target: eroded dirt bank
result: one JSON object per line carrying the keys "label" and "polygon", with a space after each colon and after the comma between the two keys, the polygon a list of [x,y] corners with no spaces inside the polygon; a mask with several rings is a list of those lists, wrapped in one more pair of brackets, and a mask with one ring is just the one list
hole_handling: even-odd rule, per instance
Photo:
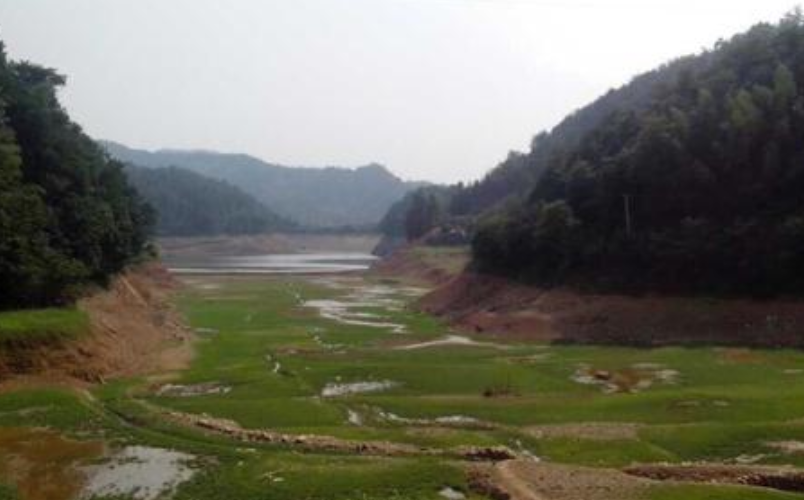
{"label": "eroded dirt bank", "polygon": [[669,345],[716,345],[758,347],[804,347],[804,301],[788,299],[764,300],[738,299],[714,299],[701,297],[635,296],[583,293],[565,289],[544,289],[522,285],[503,278],[463,271],[467,258],[459,259],[449,253],[426,247],[410,246],[396,252],[374,266],[373,273],[381,277],[393,277],[421,282],[434,289],[417,303],[422,310],[446,319],[459,330],[525,340],[620,345],[654,346]]}
{"label": "eroded dirt bank", "polygon": [[461,247],[433,247],[411,244],[399,249],[372,266],[372,273],[376,276],[387,278],[398,278],[434,287],[444,285],[462,272],[469,260],[469,252],[467,248]]}
{"label": "eroded dirt bank", "polygon": [[673,297],[585,294],[563,289],[546,290],[517,284],[502,278],[464,272],[424,297],[419,304],[423,310],[447,318],[459,329],[528,339],[575,343],[590,343],[652,346],[678,344],[704,344],[761,347],[804,347],[804,301],[790,300],[711,299],[698,297]]}
{"label": "eroded dirt bank", "polygon": [[148,263],[137,267],[116,278],[108,290],[101,291],[79,302],[79,308],[87,312],[91,324],[89,334],[77,340],[58,343],[7,346],[0,350],[0,384],[7,387],[20,383],[40,381],[67,383],[97,383],[109,378],[179,370],[188,364],[192,353],[190,331],[184,327],[178,314],[169,303],[169,296],[179,285],[160,264]]}

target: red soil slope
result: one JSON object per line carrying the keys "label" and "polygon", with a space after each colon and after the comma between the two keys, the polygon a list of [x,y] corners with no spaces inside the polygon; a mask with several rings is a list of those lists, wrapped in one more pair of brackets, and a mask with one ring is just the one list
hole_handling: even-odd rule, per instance
{"label": "red soil slope", "polygon": [[516,284],[501,278],[469,273],[462,273],[423,298],[420,303],[421,309],[449,319],[458,328],[474,332],[482,332],[509,337],[561,342],[638,345],[705,344],[769,347],[804,346],[804,301],[796,300],[711,299],[698,297],[630,296],[607,294],[586,294],[564,289],[548,290]]}
{"label": "red soil slope", "polygon": [[10,346],[0,350],[0,381],[5,384],[29,381],[61,382],[71,384],[96,383],[112,377],[138,375],[179,369],[188,362],[191,356],[191,335],[167,300],[177,284],[164,268],[157,264],[147,264],[132,270],[117,278],[109,289],[95,294],[81,301],[78,306],[88,313],[92,332],[76,341]]}

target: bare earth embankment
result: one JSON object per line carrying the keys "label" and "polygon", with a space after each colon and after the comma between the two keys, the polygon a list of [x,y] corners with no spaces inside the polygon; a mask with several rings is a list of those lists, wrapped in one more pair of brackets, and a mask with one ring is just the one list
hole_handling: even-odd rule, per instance
{"label": "bare earth embankment", "polygon": [[650,296],[639,297],[611,294],[587,294],[565,289],[543,289],[520,285],[502,278],[464,272],[424,298],[420,304],[425,311],[447,318],[458,328],[516,338],[575,343],[653,346],[672,345],[721,345],[755,347],[801,347],[804,343],[801,333],[804,324],[804,301],[786,299],[764,300]]}
{"label": "bare earth embankment", "polygon": [[563,288],[547,289],[523,285],[504,278],[462,271],[467,259],[458,259],[454,249],[448,251],[424,247],[408,247],[397,252],[375,266],[374,271],[379,276],[412,278],[433,286],[434,290],[419,301],[418,306],[424,311],[446,319],[456,328],[471,333],[479,333],[513,339],[572,343],[650,346],[677,345],[714,345],[756,347],[800,347],[804,345],[804,301],[791,299],[754,300],[695,297],[647,296],[583,293]]}
{"label": "bare earth embankment", "polygon": [[7,346],[0,351],[0,376],[5,387],[28,382],[53,382],[74,384],[103,382],[104,379],[178,370],[189,364],[192,352],[190,332],[184,327],[178,314],[169,302],[170,296],[179,284],[160,264],[146,264],[131,270],[115,279],[110,287],[80,301],[79,306],[89,317],[90,331],[78,339],[59,342],[23,343]]}

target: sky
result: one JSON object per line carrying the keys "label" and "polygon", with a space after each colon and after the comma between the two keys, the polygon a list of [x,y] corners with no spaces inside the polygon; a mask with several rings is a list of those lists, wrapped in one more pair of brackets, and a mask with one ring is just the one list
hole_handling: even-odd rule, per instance
{"label": "sky", "polygon": [[175,148],[247,153],[273,163],[295,166],[357,166],[379,161],[404,179],[449,182],[476,180],[506,157],[510,150],[527,151],[533,135],[557,124],[567,114],[640,73],[679,56],[697,52],[760,21],[776,21],[796,4],[792,0],[0,0],[0,34],[11,57],[54,67],[69,79],[60,94],[63,105],[89,135],[147,149]]}

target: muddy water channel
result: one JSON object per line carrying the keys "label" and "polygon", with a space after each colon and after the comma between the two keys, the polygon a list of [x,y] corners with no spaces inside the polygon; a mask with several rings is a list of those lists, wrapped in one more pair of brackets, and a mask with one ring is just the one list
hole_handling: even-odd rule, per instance
{"label": "muddy water channel", "polygon": [[68,439],[53,431],[18,428],[0,428],[0,474],[4,480],[16,487],[24,500],[66,500],[77,498],[81,493],[86,482],[86,475],[82,468],[99,459],[104,455],[105,447],[102,442],[96,441],[85,442]]}
{"label": "muddy water channel", "polygon": [[170,450],[140,446],[133,446],[112,450],[101,441],[95,440],[82,441],[69,438],[51,430],[24,428],[0,428],[0,476],[5,483],[16,488],[22,500],[67,500],[91,498],[102,496],[124,496],[140,500],[153,500],[169,492],[194,474],[189,464],[194,457]]}

